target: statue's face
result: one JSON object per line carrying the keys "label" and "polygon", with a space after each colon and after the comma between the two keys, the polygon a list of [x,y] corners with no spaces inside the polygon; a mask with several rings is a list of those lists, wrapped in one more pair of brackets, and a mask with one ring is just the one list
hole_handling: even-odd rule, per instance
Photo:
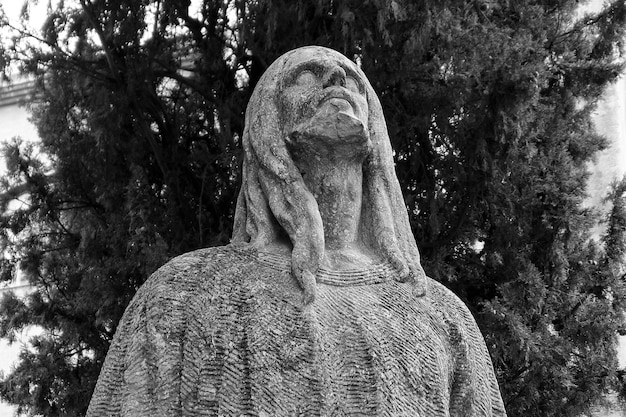
{"label": "statue's face", "polygon": [[310,49],[304,48],[291,56],[287,63],[288,68],[283,76],[279,94],[279,107],[286,136],[290,146],[302,145],[315,151],[335,152],[341,148],[356,154],[360,150],[366,150],[369,146],[368,119],[368,106],[366,94],[366,82],[354,64],[343,56],[318,49]]}

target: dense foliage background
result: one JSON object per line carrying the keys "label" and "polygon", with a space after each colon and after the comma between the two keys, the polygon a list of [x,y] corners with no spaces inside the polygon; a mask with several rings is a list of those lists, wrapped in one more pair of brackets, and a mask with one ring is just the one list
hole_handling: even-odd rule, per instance
{"label": "dense foliage background", "polygon": [[[37,325],[45,329],[0,386],[0,396],[32,415],[67,416],[83,415],[119,318],[136,290],[155,269],[175,255],[204,246],[227,244],[230,234],[241,160],[240,140],[246,103],[260,75],[275,58],[294,47],[312,44],[328,46],[358,60],[382,100],[397,160],[397,169],[426,271],[458,293],[472,309],[486,338],[510,416],[576,416],[586,412],[610,390],[624,391],[615,351],[618,332],[624,331],[626,219],[625,183],[617,184],[608,199],[614,209],[606,220],[583,208],[587,164],[606,142],[594,132],[589,116],[604,86],[618,76],[626,16],[624,0],[609,2],[598,15],[577,15],[577,0],[252,0],[206,0],[190,5],[190,0],[80,0],[51,6],[42,31],[27,30],[28,8],[20,25],[3,24],[14,36],[3,39],[2,64],[15,65],[38,78],[37,99],[31,110],[42,141],[35,146],[2,137],[10,175],[0,180],[0,242],[2,279],[9,280],[19,264],[37,290],[24,300],[5,295],[0,304],[0,337],[11,337],[24,326]],[[607,233],[599,242],[591,239],[590,227],[604,219]],[[26,203],[8,210],[10,201],[19,196]]]}

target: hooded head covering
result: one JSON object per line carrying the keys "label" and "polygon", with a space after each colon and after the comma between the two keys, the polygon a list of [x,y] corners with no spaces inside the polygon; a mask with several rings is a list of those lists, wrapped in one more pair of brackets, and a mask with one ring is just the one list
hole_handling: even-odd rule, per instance
{"label": "hooded head covering", "polygon": [[308,189],[287,147],[288,136],[281,111],[280,95],[287,81],[286,77],[292,67],[308,61],[337,62],[359,77],[364,86],[369,111],[367,121],[371,146],[363,164],[363,184],[359,236],[360,243],[386,258],[398,271],[398,280],[414,282],[416,294],[424,294],[426,277],[420,263],[420,257],[410,226],[406,208],[395,172],[392,151],[381,105],[371,85],[363,73],[354,63],[338,52],[324,47],[310,46],[293,50],[281,56],[267,69],[253,92],[246,113],[244,134],[242,139],[244,154],[242,184],[237,203],[232,242],[250,242],[260,249],[278,240],[281,233],[286,233],[292,244],[292,271],[311,300],[315,291],[315,277],[324,255],[325,246],[323,224],[316,200]]}

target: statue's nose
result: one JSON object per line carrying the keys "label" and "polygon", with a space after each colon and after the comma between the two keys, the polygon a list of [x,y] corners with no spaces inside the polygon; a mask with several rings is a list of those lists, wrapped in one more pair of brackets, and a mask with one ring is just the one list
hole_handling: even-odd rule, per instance
{"label": "statue's nose", "polygon": [[323,84],[323,88],[331,86],[340,86],[345,87],[346,79],[346,74],[344,69],[338,66],[334,66],[329,69],[325,75]]}

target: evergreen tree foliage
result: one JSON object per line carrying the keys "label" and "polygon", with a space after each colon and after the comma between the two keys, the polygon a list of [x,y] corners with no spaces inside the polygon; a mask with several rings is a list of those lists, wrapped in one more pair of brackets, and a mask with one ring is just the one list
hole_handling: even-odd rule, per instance
{"label": "evergreen tree foliage", "polygon": [[171,257],[201,247],[228,243],[238,188],[244,111],[251,92],[264,70],[279,55],[298,46],[316,44],[336,49],[359,62],[381,98],[396,156],[397,170],[426,271],[458,293],[475,313],[490,350],[509,415],[576,416],[586,412],[610,390],[622,390],[615,349],[618,331],[623,331],[625,298],[623,261],[625,240],[624,183],[617,185],[609,198],[613,208],[602,243],[589,240],[596,216],[582,205],[588,164],[606,142],[593,131],[590,115],[603,88],[620,74],[619,56],[626,20],[626,2],[615,0],[593,15],[578,16],[576,0],[315,0],[304,2],[285,0],[203,0],[196,9],[188,0],[83,0],[49,6],[48,19],[39,33],[13,24],[13,47],[0,51],[38,79],[37,95],[31,111],[42,141],[34,146],[3,137],[9,175],[0,182],[0,247],[4,255],[0,269],[4,281],[20,266],[37,290],[23,300],[6,295],[0,303],[0,336],[10,338],[26,326],[37,325],[45,329],[0,386],[0,396],[32,415],[71,416],[84,414],[116,325],[133,294],[152,272]]}

